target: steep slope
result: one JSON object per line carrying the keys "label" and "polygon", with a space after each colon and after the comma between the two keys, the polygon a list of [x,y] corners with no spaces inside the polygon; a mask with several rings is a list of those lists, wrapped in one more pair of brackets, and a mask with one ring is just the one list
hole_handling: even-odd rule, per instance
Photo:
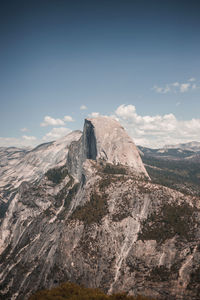
{"label": "steep slope", "polygon": [[[159,299],[198,299],[200,286],[198,279],[200,252],[199,244],[200,226],[199,198],[184,195],[169,188],[154,184],[150,181],[140,159],[136,148],[123,129],[119,129],[120,125],[114,121],[107,118],[86,120],[82,137],[78,138],[69,145],[66,161],[58,167],[49,170],[36,181],[22,182],[10,203],[1,227],[1,247],[0,274],[1,294],[4,299],[25,299],[33,292],[42,288],[48,288],[65,281],[71,281],[90,287],[98,287],[109,293],[123,290],[133,295],[141,294]],[[106,131],[105,123],[109,127]],[[119,145],[120,140],[124,146]],[[105,135],[110,131],[110,136]],[[112,133],[116,127],[116,133]]]}
{"label": "steep slope", "polygon": [[112,164],[118,164],[125,165],[130,168],[137,173],[146,174],[144,175],[148,176],[140,157],[137,149],[135,145],[122,126],[115,120],[108,117],[99,117],[92,119],[86,119],[84,130],[84,137],[83,143],[85,151],[84,152],[84,157],[89,159],[93,159],[102,160]]}
{"label": "steep slope", "polygon": [[23,181],[32,182],[39,181],[46,172],[50,169],[65,164],[68,150],[72,142],[79,140],[82,134],[82,131],[74,131],[63,138],[54,142],[43,144],[37,147],[30,151],[16,148],[1,148],[0,151],[0,223],[11,201],[17,193],[20,185]]}
{"label": "steep slope", "polygon": [[[72,142],[80,139],[82,132],[80,131],[75,131],[62,138],[54,142],[46,143],[39,146],[30,151],[22,150],[18,149],[13,151],[13,148],[7,148],[6,147],[2,155],[0,151],[1,164],[0,175],[1,180],[0,183],[0,188],[7,184],[11,184],[13,187],[17,188],[24,181],[33,181],[40,178],[48,169],[64,164],[65,162],[69,147]],[[2,165],[2,161],[4,162]]]}
{"label": "steep slope", "polygon": [[142,176],[149,177],[143,164],[141,159],[137,148],[132,140],[128,135],[122,126],[115,120],[109,117],[97,117],[99,118],[87,119],[85,121],[82,138],[78,141],[71,144],[69,153],[67,159],[67,166],[70,172],[73,176],[79,180],[83,180],[83,175],[85,176],[87,172],[84,171],[84,162],[87,160],[94,160],[98,162],[105,163],[109,163],[115,165],[122,165],[130,169],[131,172]]}

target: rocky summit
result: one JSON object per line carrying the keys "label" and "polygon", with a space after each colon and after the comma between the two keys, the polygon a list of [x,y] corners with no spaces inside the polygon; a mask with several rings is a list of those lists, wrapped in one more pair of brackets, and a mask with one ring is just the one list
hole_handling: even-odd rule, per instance
{"label": "rocky summit", "polygon": [[69,281],[93,288],[97,287],[108,293],[123,291],[131,295],[143,295],[166,300],[185,299],[192,300],[199,299],[200,289],[200,205],[198,197],[186,194],[152,182],[143,164],[136,147],[121,125],[116,121],[108,117],[101,117],[93,119],[86,119],[83,132],[76,131],[57,141],[41,145],[30,151],[16,148],[0,148],[0,173],[0,215],[1,219],[0,238],[0,294],[3,299],[28,299],[31,294],[38,290],[55,286],[62,282]]}
{"label": "rocky summit", "polygon": [[85,120],[84,133],[83,135],[86,152],[85,158],[91,158],[97,160],[102,160],[115,165],[118,164],[124,165],[131,168],[135,173],[140,174],[144,174],[148,176],[135,145],[122,126],[115,120],[108,117],[97,117],[99,118],[89,119]]}

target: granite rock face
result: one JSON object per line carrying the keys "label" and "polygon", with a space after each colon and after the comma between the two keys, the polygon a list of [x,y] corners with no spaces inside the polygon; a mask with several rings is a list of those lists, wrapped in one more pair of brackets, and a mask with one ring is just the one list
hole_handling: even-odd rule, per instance
{"label": "granite rock face", "polygon": [[79,131],[74,131],[65,137],[54,142],[46,143],[38,146],[31,151],[15,148],[0,148],[0,187],[2,187],[8,184],[12,185],[13,188],[18,188],[20,184],[24,181],[30,181],[32,182],[41,178],[48,169],[52,168],[57,167],[65,163],[69,148],[72,142],[79,140],[83,132]]}
{"label": "granite rock face", "polygon": [[108,117],[97,117],[99,118],[86,119],[84,130],[84,139],[83,143],[85,151],[84,152],[84,157],[90,159],[100,159],[112,164],[117,164],[126,165],[127,167],[131,167],[132,170],[138,174],[144,174],[148,176],[140,157],[137,149],[133,141],[128,135],[122,126],[115,120]]}
{"label": "granite rock face", "polygon": [[[59,149],[63,149],[62,156],[60,151],[58,163],[54,159],[54,165],[47,164],[43,174],[36,171],[40,164],[32,166],[31,174],[35,172],[40,175],[19,178],[10,165],[9,170],[16,175],[9,178],[7,171],[3,173],[7,180],[7,187],[5,177],[1,183],[2,201],[7,204],[2,220],[0,232],[1,249],[0,266],[0,291],[2,299],[27,299],[31,293],[39,289],[51,287],[67,280],[91,287],[99,287],[109,293],[125,290],[130,294],[141,294],[167,300],[199,299],[200,287],[199,275],[200,255],[200,205],[199,198],[188,196],[176,191],[151,182],[139,156],[137,149],[122,127],[114,120],[108,118],[86,119],[83,133],[71,133],[71,137],[66,137],[63,141],[59,140]],[[27,154],[19,152],[18,157],[18,165],[24,162]],[[56,144],[50,143],[51,151]],[[14,165],[16,171],[17,161]],[[39,158],[45,160],[45,156]]]}

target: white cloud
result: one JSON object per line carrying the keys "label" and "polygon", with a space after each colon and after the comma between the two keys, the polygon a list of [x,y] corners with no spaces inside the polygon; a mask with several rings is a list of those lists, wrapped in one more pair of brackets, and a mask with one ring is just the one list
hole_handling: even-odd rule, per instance
{"label": "white cloud", "polygon": [[161,93],[165,94],[171,91],[170,87],[171,86],[167,85],[163,88],[164,87],[159,87],[155,85],[153,88],[153,91],[154,89],[157,93]]}
{"label": "white cloud", "polygon": [[63,120],[59,119],[55,119],[49,116],[45,116],[44,119],[44,123],[43,121],[40,125],[43,127],[51,125],[52,126],[58,126],[63,125],[65,124]]}
{"label": "white cloud", "polygon": [[44,119],[44,121],[40,124],[42,127],[49,126],[61,126],[65,125],[65,122],[73,122],[74,120],[71,116],[67,115],[62,119],[56,119],[49,116],[45,116]]}
{"label": "white cloud", "polygon": [[27,132],[29,130],[26,128],[21,128],[20,131],[23,132]]}
{"label": "white cloud", "polygon": [[80,108],[80,110],[86,110],[87,108],[87,106],[83,105],[81,105]]}
{"label": "white cloud", "polygon": [[89,117],[94,118],[101,116],[100,115],[100,113],[98,112],[91,112],[93,113],[89,114]]}
{"label": "white cloud", "polygon": [[173,85],[171,86],[177,87],[181,84],[179,82],[175,82],[171,84]]}
{"label": "white cloud", "polygon": [[162,87],[155,85],[154,86],[152,89],[157,93],[165,94],[170,92],[175,93],[179,92],[184,93],[198,88],[197,84],[191,83],[193,82],[197,79],[193,78],[190,78],[187,82],[182,82],[184,83],[176,82],[178,81],[172,83],[166,84]]}
{"label": "white cloud", "polygon": [[158,93],[162,93],[162,88],[155,85],[152,89],[156,91]]}
{"label": "white cloud", "polygon": [[171,90],[170,86],[168,85],[167,84],[163,91],[164,94],[170,92]]}
{"label": "white cloud", "polygon": [[74,122],[74,119],[70,116],[68,115],[64,117],[64,121],[69,122]]}
{"label": "white cloud", "polygon": [[59,128],[54,128],[43,137],[43,140],[48,141],[50,141],[58,139],[70,133],[71,131],[71,129],[64,127],[57,127]]}
{"label": "white cloud", "polygon": [[183,93],[188,91],[190,86],[192,85],[189,83],[184,83],[180,85],[180,92]]}
{"label": "white cloud", "polygon": [[188,81],[193,82],[197,80],[193,77],[188,80]]}
{"label": "white cloud", "polygon": [[135,106],[131,105],[120,105],[115,112],[115,118],[125,127],[129,134],[133,139],[136,144],[145,146],[149,147],[158,148],[163,146],[167,144],[176,144],[182,142],[186,142],[194,140],[199,141],[200,119],[194,119],[186,121],[177,120],[173,114],[158,115],[152,116],[142,116],[137,114]]}

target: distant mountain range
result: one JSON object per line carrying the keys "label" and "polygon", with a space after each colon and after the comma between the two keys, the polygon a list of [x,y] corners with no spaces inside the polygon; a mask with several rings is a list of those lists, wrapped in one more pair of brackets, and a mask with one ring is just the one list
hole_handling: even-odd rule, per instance
{"label": "distant mountain range", "polygon": [[153,149],[141,146],[137,146],[140,151],[141,156],[145,155],[146,156],[150,156],[152,157],[165,159],[172,160],[188,160],[196,162],[200,162],[200,143],[198,142],[190,142],[192,143],[174,145],[172,146],[166,146],[162,148],[157,149]]}
{"label": "distant mountain range", "polygon": [[[200,196],[200,149],[196,146],[200,143],[196,142],[191,142],[193,143],[183,144],[183,148],[179,145],[179,148],[168,148],[154,149],[138,146],[143,162],[153,182],[161,184],[180,191],[187,194],[195,195]],[[190,147],[190,150],[186,149]]]}
{"label": "distant mountain range", "polygon": [[190,150],[196,152],[196,151],[200,151],[200,142],[195,141],[191,141],[193,142],[184,143],[173,145],[167,145],[163,148],[172,149],[174,148],[175,149]]}

